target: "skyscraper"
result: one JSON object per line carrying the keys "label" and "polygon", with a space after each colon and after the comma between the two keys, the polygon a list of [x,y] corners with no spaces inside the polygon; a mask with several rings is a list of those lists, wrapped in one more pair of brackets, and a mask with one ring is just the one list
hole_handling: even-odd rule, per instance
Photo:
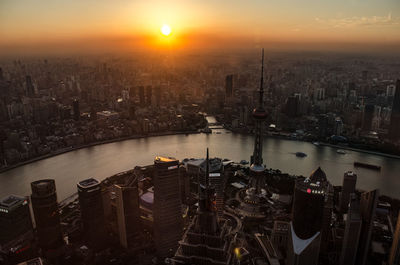
{"label": "skyscraper", "polygon": [[325,173],[319,168],[307,178],[298,178],[295,183],[294,199],[293,203],[292,218],[290,229],[287,256],[287,265],[308,265],[317,264],[319,256],[321,236],[321,230],[323,221],[323,217],[325,194],[327,182]]}
{"label": "skyscraper", "polygon": [[152,86],[147,86],[146,89],[146,102],[147,106],[150,106],[152,102]]}
{"label": "skyscraper", "polygon": [[120,243],[123,247],[128,248],[132,246],[135,242],[136,236],[140,230],[139,198],[139,194],[137,184],[137,180],[134,186],[129,186],[115,185],[114,188],[116,199],[117,218]]}
{"label": "skyscraper", "polygon": [[30,75],[27,75],[26,78],[26,94],[28,97],[32,97],[34,94],[34,87],[32,83],[32,79]]}
{"label": "skyscraper", "polygon": [[396,88],[392,107],[391,118],[389,133],[390,138],[394,139],[395,140],[399,140],[400,138],[400,79],[398,79],[396,83]]}
{"label": "skyscraper", "polygon": [[79,101],[78,99],[74,99],[73,104],[73,116],[75,121],[78,121],[80,118],[80,110]]}
{"label": "skyscraper", "polygon": [[81,217],[83,225],[83,233],[86,240],[88,244],[92,247],[97,248],[101,247],[104,242],[104,233],[105,225],[103,205],[100,183],[96,179],[90,178],[85,180],[81,181],[77,184],[78,193],[81,212]]}
{"label": "skyscraper", "polygon": [[389,265],[396,265],[400,264],[400,212],[399,212],[397,220],[397,223],[394,235],[391,249],[389,259]]}
{"label": "skyscraper", "polygon": [[360,204],[358,198],[356,198],[355,194],[351,194],[349,199],[350,203],[346,220],[345,225],[344,237],[340,257],[340,265],[355,265],[357,251],[361,229],[362,222],[360,214]]}
{"label": "skyscraper", "polygon": [[200,182],[204,187],[206,184],[206,173],[205,173],[208,164],[209,169],[209,185],[214,189],[216,198],[215,197],[216,208],[217,214],[220,219],[223,215],[224,205],[224,168],[221,159],[217,158],[209,159],[207,165],[207,161],[203,162],[201,166],[202,171],[200,173],[201,176],[204,176]]}
{"label": "skyscraper", "polygon": [[231,98],[233,95],[233,75],[227,75],[225,79],[225,97],[227,98]]}
{"label": "skyscraper", "polygon": [[251,157],[250,175],[251,179],[251,188],[247,191],[248,196],[247,200],[254,201],[258,201],[258,197],[264,184],[265,170],[263,163],[262,153],[263,139],[263,130],[265,119],[267,118],[267,114],[264,109],[263,98],[264,93],[263,86],[264,59],[264,48],[262,52],[261,75],[260,82],[259,98],[258,105],[253,111],[253,117],[255,121],[255,141],[253,154]]}
{"label": "skyscraper", "polygon": [[145,106],[145,97],[144,86],[140,86],[139,89],[139,100],[140,106],[143,106],[141,107]]}
{"label": "skyscraper", "polygon": [[375,215],[375,212],[379,196],[379,190],[374,190],[372,191],[363,193],[361,196],[360,205],[360,213],[362,221],[362,225],[361,230],[358,250],[357,252],[356,265],[364,265],[366,264],[369,251],[371,243],[371,239],[373,224],[373,219]]}
{"label": "skyscraper", "polygon": [[362,123],[362,129],[365,131],[370,131],[372,127],[372,123],[374,111],[374,105],[370,104],[368,104],[364,106],[363,116]]}
{"label": "skyscraper", "polygon": [[354,193],[355,191],[356,184],[357,180],[357,175],[353,172],[349,171],[344,173],[342,188],[342,190],[340,196],[340,205],[339,205],[341,213],[346,213],[348,208],[349,201],[351,193]]}
{"label": "skyscraper", "polygon": [[179,161],[173,158],[157,156],[154,161],[155,168],[154,185],[154,209],[153,213],[154,219],[154,240],[156,248],[156,255],[162,260],[167,257],[171,257],[175,252],[178,246],[178,241],[181,239],[183,226],[182,213],[182,209],[180,197],[179,180]]}
{"label": "skyscraper", "polygon": [[14,196],[8,196],[0,200],[0,246],[28,232],[33,232],[33,229],[31,217],[29,209],[28,201],[26,198]]}
{"label": "skyscraper", "polygon": [[45,255],[51,257],[53,253],[63,246],[63,240],[60,223],[60,219],[57,198],[55,182],[53,179],[43,179],[31,183],[31,191],[32,189],[31,199],[36,225],[38,236],[40,246]]}
{"label": "skyscraper", "polygon": [[210,170],[210,164],[207,148],[206,168],[203,172],[205,179],[205,185],[201,187],[198,183],[198,195],[199,199],[198,204],[198,209],[196,214],[179,244],[179,248],[177,250],[173,259],[172,258],[173,264],[187,264],[204,265],[202,264],[216,265],[231,264],[233,249],[232,238],[229,236],[231,229],[226,220],[222,221],[218,219],[216,208],[214,205],[214,191],[210,185],[210,179],[211,175]]}

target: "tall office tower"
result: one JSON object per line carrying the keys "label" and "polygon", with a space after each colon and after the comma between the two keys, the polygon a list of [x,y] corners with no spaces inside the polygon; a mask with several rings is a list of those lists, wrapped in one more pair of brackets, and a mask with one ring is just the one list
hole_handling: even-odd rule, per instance
{"label": "tall office tower", "polygon": [[80,110],[79,101],[78,99],[74,99],[73,104],[73,116],[75,121],[78,121],[80,118]]}
{"label": "tall office tower", "polygon": [[400,263],[400,212],[399,212],[397,220],[397,223],[394,235],[391,249],[389,259],[389,265],[399,265]]}
{"label": "tall office tower", "polygon": [[152,86],[147,86],[146,89],[146,102],[147,106],[150,106],[152,103]]}
{"label": "tall office tower", "polygon": [[357,251],[360,235],[361,230],[362,222],[360,214],[360,204],[358,199],[355,194],[351,194],[349,199],[350,203],[346,220],[345,225],[344,237],[340,257],[340,265],[355,265]]}
{"label": "tall office tower", "polygon": [[36,225],[40,247],[46,256],[51,257],[59,248],[63,246],[63,238],[61,230],[60,221],[55,182],[53,179],[43,179],[31,183],[31,191],[32,189],[31,199]]}
{"label": "tall office tower", "polygon": [[179,178],[180,186],[181,202],[184,204],[188,204],[189,201],[191,196],[190,189],[190,179],[189,175],[186,170],[185,166],[181,165],[179,168]]}
{"label": "tall office tower", "polygon": [[262,187],[264,186],[265,168],[263,164],[262,152],[263,142],[263,131],[264,123],[267,117],[267,114],[264,108],[263,97],[264,93],[263,86],[264,58],[264,49],[262,49],[262,54],[261,75],[260,82],[259,99],[258,106],[254,110],[252,115],[255,121],[255,141],[253,154],[251,157],[250,175],[251,179],[251,188],[248,189],[247,194],[247,201],[259,202],[259,195],[262,191]]}
{"label": "tall office tower", "polygon": [[31,217],[29,207],[28,201],[26,198],[14,196],[9,196],[0,200],[0,245],[5,244],[15,239],[24,234],[29,233],[33,233],[33,229]]}
{"label": "tall office tower", "polygon": [[162,91],[160,86],[156,86],[155,88],[155,92],[156,102],[157,106],[160,106],[161,104],[161,93]]}
{"label": "tall office tower", "polygon": [[321,231],[323,220],[323,215],[326,187],[327,183],[325,173],[319,168],[307,178],[298,178],[295,183],[294,199],[293,203],[292,218],[290,229],[287,256],[287,265],[308,265],[317,264],[319,256],[321,236]]}
{"label": "tall office tower", "polygon": [[375,190],[363,193],[361,196],[360,205],[360,213],[362,221],[362,225],[361,230],[358,250],[357,252],[356,265],[365,265],[367,261],[367,257],[369,252],[370,247],[372,230],[373,226],[373,219],[375,215],[375,212],[379,196],[379,190]]}
{"label": "tall office tower", "polygon": [[271,236],[271,240],[275,248],[280,249],[286,249],[288,244],[288,238],[290,230],[290,224],[289,222],[276,220],[275,222],[274,220],[274,225]]}
{"label": "tall office tower", "polygon": [[136,181],[134,186],[128,186],[114,185],[114,189],[116,198],[117,220],[120,243],[123,247],[128,248],[139,242],[137,242],[136,237],[140,229],[139,197],[139,193]]}
{"label": "tall office tower", "polygon": [[346,213],[348,208],[349,203],[350,195],[355,192],[356,183],[357,181],[357,174],[351,171],[349,171],[344,173],[342,188],[342,190],[340,196],[340,202],[339,206],[342,213]]}
{"label": "tall office tower", "polygon": [[330,250],[329,245],[332,233],[331,228],[332,218],[332,214],[334,206],[334,190],[333,185],[328,182],[326,183],[325,196],[325,197],[323,213],[322,230],[321,237],[321,252],[327,253]]}
{"label": "tall office tower", "polygon": [[396,83],[396,88],[392,107],[391,118],[389,133],[389,135],[392,139],[396,140],[400,140],[400,79],[398,79]]}
{"label": "tall office tower", "polygon": [[[217,214],[220,219],[223,215],[224,205],[224,168],[222,162],[222,160],[218,158],[213,159],[209,159],[208,165],[209,167],[209,185],[214,189],[215,193],[215,198]],[[206,186],[206,175],[205,173],[207,165],[207,161],[201,165],[201,171],[199,175],[204,176],[202,181],[200,183]]]}
{"label": "tall office tower", "polygon": [[299,98],[293,95],[291,96],[289,96],[286,101],[285,112],[287,116],[291,118],[298,117],[299,115],[299,110],[300,102]]}
{"label": "tall office tower", "polygon": [[227,75],[225,79],[225,98],[231,98],[233,95],[233,75]]}
{"label": "tall office tower", "polygon": [[91,247],[96,248],[101,248],[104,242],[104,233],[105,225],[103,204],[102,197],[102,193],[100,185],[100,182],[92,178],[90,178],[85,180],[81,181],[77,184],[78,193],[81,212],[81,216],[83,227],[83,231],[84,237],[86,241]]}
{"label": "tall office tower", "polygon": [[145,104],[145,97],[144,86],[140,86],[139,89],[139,100],[140,106],[143,106],[141,107],[145,106],[146,102]]}
{"label": "tall office tower", "polygon": [[365,131],[370,131],[372,127],[372,123],[374,111],[374,105],[370,104],[368,104],[364,106],[363,116],[362,123],[362,129]]}
{"label": "tall office tower", "polygon": [[324,139],[327,137],[328,133],[328,127],[329,119],[328,115],[324,114],[320,114],[319,116],[318,114],[318,137]]}
{"label": "tall office tower", "polygon": [[182,235],[183,224],[182,215],[182,209],[180,197],[179,180],[179,161],[173,158],[157,156],[154,161],[155,168],[154,185],[154,209],[153,213],[154,219],[154,240],[156,248],[156,253],[159,258],[162,259],[173,256],[178,246],[178,242]]}
{"label": "tall office tower", "polygon": [[208,150],[207,148],[206,169],[204,173],[206,181],[204,187],[198,186],[199,200],[198,202],[199,206],[196,214],[179,244],[179,246],[172,261],[173,264],[187,264],[204,265],[202,264],[216,265],[231,264],[233,249],[233,242],[230,236],[230,232],[232,228],[228,225],[228,221],[219,221],[214,204],[214,191],[209,184],[210,178]]}
{"label": "tall office tower", "polygon": [[34,88],[32,82],[31,76],[29,75],[27,75],[26,78],[26,94],[28,97],[32,97],[34,94]]}

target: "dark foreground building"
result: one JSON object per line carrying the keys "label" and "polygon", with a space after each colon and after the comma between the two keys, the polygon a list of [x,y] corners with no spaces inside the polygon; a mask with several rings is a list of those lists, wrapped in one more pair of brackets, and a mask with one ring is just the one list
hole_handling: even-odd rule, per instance
{"label": "dark foreground building", "polygon": [[30,212],[29,209],[28,201],[26,198],[14,196],[9,196],[0,200],[0,246],[1,246],[11,241],[28,232],[32,232],[33,230]]}
{"label": "dark foreground building", "polygon": [[199,187],[199,205],[197,213],[192,222],[189,226],[181,241],[179,241],[179,247],[173,259],[173,264],[192,264],[201,265],[205,264],[212,265],[223,265],[230,264],[232,260],[233,248],[232,239],[230,235],[231,228],[226,220],[219,220],[214,199],[214,190],[209,186],[210,173],[209,168],[208,149],[207,154],[205,176],[205,187],[203,188]]}
{"label": "dark foreground building", "polygon": [[31,183],[32,194],[31,197],[33,211],[34,213],[39,243],[44,255],[50,258],[57,256],[57,252],[63,245],[63,240],[60,222],[55,182],[53,179],[45,179],[43,180],[39,180]]}
{"label": "dark foreground building", "polygon": [[104,243],[105,228],[104,213],[101,190],[100,183],[96,179],[91,178],[81,181],[77,185],[78,193],[81,212],[81,217],[83,225],[83,234],[87,243],[92,247],[96,248],[100,248]]}
{"label": "dark foreground building", "polygon": [[154,163],[155,167],[154,186],[154,209],[153,213],[154,219],[154,240],[156,248],[156,256],[162,261],[168,257],[172,257],[178,246],[178,241],[181,239],[183,227],[182,213],[182,209],[180,197],[179,174],[179,161],[173,158],[159,156],[155,158]]}
{"label": "dark foreground building", "polygon": [[292,221],[290,226],[289,239],[287,253],[287,265],[312,265],[318,263],[320,248],[321,235],[326,187],[326,177],[324,172],[319,168],[313,172],[309,178],[298,178],[295,183],[294,200],[292,214]]}

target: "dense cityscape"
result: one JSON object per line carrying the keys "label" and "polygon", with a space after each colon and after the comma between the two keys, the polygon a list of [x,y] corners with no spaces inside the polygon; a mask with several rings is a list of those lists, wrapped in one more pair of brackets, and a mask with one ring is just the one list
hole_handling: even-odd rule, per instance
{"label": "dense cityscape", "polygon": [[[365,191],[356,189],[358,175],[353,171],[343,172],[343,186],[333,186],[323,169],[317,168],[306,177],[286,174],[279,170],[267,169],[263,157],[263,139],[265,135],[312,141],[316,144],[338,144],[344,148],[369,146],[368,150],[379,150],[388,141],[398,141],[398,125],[392,123],[399,117],[400,81],[374,77],[371,82],[375,94],[381,89],[380,105],[368,105],[368,93],[349,81],[337,82],[336,96],[325,96],[325,88],[318,88],[310,95],[300,91],[291,96],[283,95],[263,68],[274,69],[271,62],[264,64],[263,50],[259,88],[255,90],[257,79],[245,74],[226,75],[222,80],[210,82],[216,72],[208,71],[212,75],[186,73],[190,82],[172,78],[170,73],[159,71],[159,85],[151,85],[152,75],[141,72],[126,74],[141,85],[131,86],[120,70],[104,63],[92,68],[73,64],[76,69],[92,73],[85,78],[72,75],[56,82],[26,74],[25,65],[15,60],[12,67],[20,72],[20,86],[15,86],[18,75],[9,70],[3,70],[2,79],[4,92],[3,105],[7,111],[3,117],[3,167],[38,157],[87,145],[166,133],[211,133],[211,126],[205,119],[205,112],[215,114],[220,125],[235,132],[254,133],[254,151],[249,162],[209,157],[208,148],[205,158],[177,160],[171,157],[156,156],[153,165],[136,167],[99,181],[93,177],[77,182],[77,192],[58,204],[55,179],[44,179],[31,182],[31,197],[10,195],[0,201],[1,261],[5,264],[71,264],[341,264],[398,264],[400,253],[400,200],[379,194],[379,190]],[[282,78],[288,78],[286,85],[296,81],[295,74],[284,71]],[[357,81],[368,84],[368,72],[364,69]],[[326,112],[326,104],[338,104],[337,113]],[[98,83],[88,80],[97,73],[104,78]],[[47,68],[52,63],[44,61],[32,63]],[[313,81],[307,80],[306,92],[313,89]],[[369,164],[360,164],[372,170],[381,170]],[[196,82],[194,76],[206,78]],[[180,86],[193,88],[177,90]],[[350,114],[344,108],[353,108]],[[348,124],[349,115],[354,119]]]}
{"label": "dense cityscape", "polygon": [[110,0],[0,0],[0,265],[400,265],[400,0],[292,0],[270,1]]}
{"label": "dense cityscape", "polygon": [[[64,152],[79,147],[115,140],[172,133],[195,133],[206,130],[206,121],[201,113],[215,114],[220,124],[233,132],[252,133],[254,129],[254,122],[250,115],[256,101],[254,88],[257,84],[257,65],[244,55],[238,57],[233,65],[228,63],[230,57],[224,56],[200,59],[193,56],[159,59],[160,64],[155,65],[153,59],[92,58],[84,59],[72,58],[68,59],[16,60],[3,63],[0,70],[1,107],[1,165],[3,169],[33,159]],[[318,55],[292,57],[272,54],[267,56],[265,68],[265,98],[268,115],[266,122],[262,124],[266,135],[340,145],[346,147],[400,155],[399,134],[400,93],[396,89],[400,84],[397,80],[400,66],[397,60],[388,58],[351,57]]]}

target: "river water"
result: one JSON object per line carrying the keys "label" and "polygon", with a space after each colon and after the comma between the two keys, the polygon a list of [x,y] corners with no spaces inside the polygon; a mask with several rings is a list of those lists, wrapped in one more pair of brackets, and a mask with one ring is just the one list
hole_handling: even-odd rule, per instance
{"label": "river water", "polygon": [[[160,155],[174,156],[179,159],[204,157],[206,148],[210,148],[210,157],[228,158],[235,161],[245,160],[249,161],[253,151],[254,137],[249,135],[234,134],[222,129],[214,130],[212,134],[200,134],[161,136],[128,140],[89,147],[31,163],[5,172],[0,175],[0,198],[11,194],[20,195],[30,195],[30,182],[45,178],[54,178],[56,182],[58,199],[61,200],[76,192],[76,183],[81,180],[92,177],[101,180],[116,173],[130,169],[137,165],[148,165],[152,163],[155,156]],[[312,143],[272,138],[265,137],[263,149],[264,164],[269,168],[279,169],[283,172],[299,175],[308,175],[319,166],[325,171],[330,182],[335,185],[341,185],[344,172],[350,170],[355,171],[358,175],[357,188],[365,190],[379,188],[381,194],[400,198],[400,159],[389,158],[375,155],[346,150],[347,154],[337,154],[336,148],[312,145]],[[368,163],[382,166],[382,171],[377,171],[353,167],[353,161]],[[294,153],[299,151],[306,153],[309,156],[302,158],[296,157]]]}

